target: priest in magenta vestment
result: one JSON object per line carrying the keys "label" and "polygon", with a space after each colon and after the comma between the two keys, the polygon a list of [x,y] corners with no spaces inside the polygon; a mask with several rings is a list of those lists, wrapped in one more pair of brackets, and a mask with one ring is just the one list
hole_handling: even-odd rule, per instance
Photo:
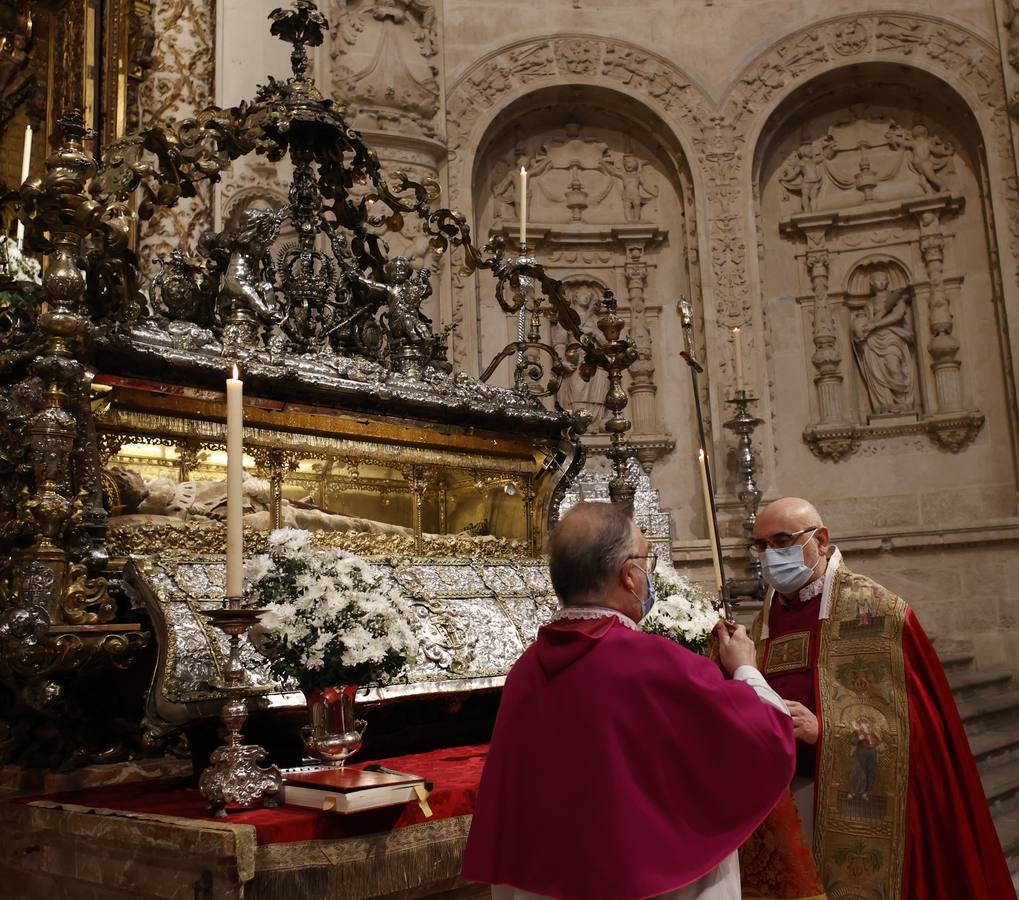
{"label": "priest in magenta vestment", "polygon": [[754,667],[753,645],[742,628],[732,635],[719,628],[721,662],[736,676],[728,681],[713,663],[663,638],[642,633],[635,625],[654,601],[650,574],[655,559],[644,537],[628,517],[612,504],[582,503],[570,511],[552,533],[549,571],[563,606],[552,623],[542,629],[507,677],[465,854],[463,877],[493,885],[493,898],[553,897],[568,900],[633,900],[656,897],[740,900],[737,848],[773,808],[794,773],[792,722],[785,708]]}

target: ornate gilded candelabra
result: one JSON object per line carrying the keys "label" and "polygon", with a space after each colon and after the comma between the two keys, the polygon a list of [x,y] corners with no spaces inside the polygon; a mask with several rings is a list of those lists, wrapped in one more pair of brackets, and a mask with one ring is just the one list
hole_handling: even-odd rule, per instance
{"label": "ornate gilded candelabra", "polygon": [[268,753],[260,746],[241,743],[241,730],[248,714],[247,697],[267,691],[269,687],[255,687],[247,683],[240,659],[240,639],[258,619],[264,610],[241,608],[240,598],[229,598],[226,607],[204,611],[204,615],[230,638],[229,651],[222,678],[212,684],[226,696],[220,715],[227,741],[211,753],[211,763],[202,773],[199,783],[200,792],[208,800],[211,813],[219,818],[226,815],[225,807],[229,804],[252,806],[262,798],[265,806],[278,806],[282,782],[281,773],[275,765],[262,766]]}
{"label": "ornate gilded candelabra", "polygon": [[[753,432],[764,421],[749,412],[749,405],[758,401],[745,390],[738,390],[732,400],[725,401],[736,408],[733,418],[723,423],[724,427],[738,434],[737,459],[740,476],[739,500],[744,509],[743,528],[748,537],[752,536],[762,493],[755,482],[756,456],[752,439]],[[751,553],[748,568],[751,577],[744,579],[733,579],[728,582],[728,589],[734,596],[757,596],[762,589],[760,561]]]}

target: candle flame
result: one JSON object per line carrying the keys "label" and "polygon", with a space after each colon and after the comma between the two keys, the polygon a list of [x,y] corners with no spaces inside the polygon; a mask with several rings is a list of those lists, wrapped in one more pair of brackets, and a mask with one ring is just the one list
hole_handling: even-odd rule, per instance
{"label": "candle flame", "polygon": [[699,455],[699,460],[703,460],[705,455],[704,450],[700,448],[699,452],[698,457]]}
{"label": "candle flame", "polygon": [[737,326],[732,329],[732,333],[734,336],[738,336],[740,332],[740,328]]}
{"label": "candle flame", "polygon": [[525,166],[521,166],[520,172],[522,176],[527,174]]}
{"label": "candle flame", "polygon": [[232,373],[232,380],[239,380],[239,374],[238,367],[234,363]]}

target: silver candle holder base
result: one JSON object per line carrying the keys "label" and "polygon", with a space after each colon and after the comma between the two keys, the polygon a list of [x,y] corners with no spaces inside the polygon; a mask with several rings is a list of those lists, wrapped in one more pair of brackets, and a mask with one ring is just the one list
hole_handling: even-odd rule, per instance
{"label": "silver candle holder base", "polygon": [[227,607],[203,611],[214,626],[230,636],[229,654],[222,678],[212,685],[226,696],[220,715],[226,737],[226,743],[212,752],[209,765],[199,779],[199,790],[208,801],[211,814],[217,817],[226,817],[226,805],[233,804],[249,808],[260,801],[267,807],[279,805],[283,779],[276,765],[262,766],[268,755],[262,747],[241,743],[241,730],[248,714],[247,698],[268,689],[245,683],[243,667],[240,662],[240,639],[258,619],[264,610],[240,608],[239,598],[229,598]]}

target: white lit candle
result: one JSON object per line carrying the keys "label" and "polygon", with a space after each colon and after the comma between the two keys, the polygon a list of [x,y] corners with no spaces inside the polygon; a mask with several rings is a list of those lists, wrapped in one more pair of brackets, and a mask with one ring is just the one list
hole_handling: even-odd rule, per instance
{"label": "white lit candle", "polygon": [[734,345],[735,371],[736,379],[736,386],[739,391],[744,390],[743,353],[741,331],[738,326],[732,329]]}
{"label": "white lit candle", "polygon": [[[32,127],[29,123],[25,129],[21,178],[22,185],[28,179],[30,172],[33,131]],[[19,219],[17,226],[17,238],[18,248],[21,249],[23,245],[25,228],[24,222]]]}
{"label": "white lit candle", "polygon": [[707,474],[707,462],[703,448],[699,453],[698,459],[707,524],[709,542],[711,550],[716,587],[716,591],[720,593],[722,589],[722,581],[721,568],[714,524],[713,507]]}
{"label": "white lit candle", "polygon": [[243,383],[239,378],[237,369],[234,365],[232,378],[227,379],[227,547],[226,592],[228,598],[240,598],[243,593],[243,532],[242,528],[243,502]]}
{"label": "white lit candle", "polygon": [[527,172],[525,167],[521,165],[520,174],[520,227],[519,238],[522,249],[526,244],[527,197]]}

